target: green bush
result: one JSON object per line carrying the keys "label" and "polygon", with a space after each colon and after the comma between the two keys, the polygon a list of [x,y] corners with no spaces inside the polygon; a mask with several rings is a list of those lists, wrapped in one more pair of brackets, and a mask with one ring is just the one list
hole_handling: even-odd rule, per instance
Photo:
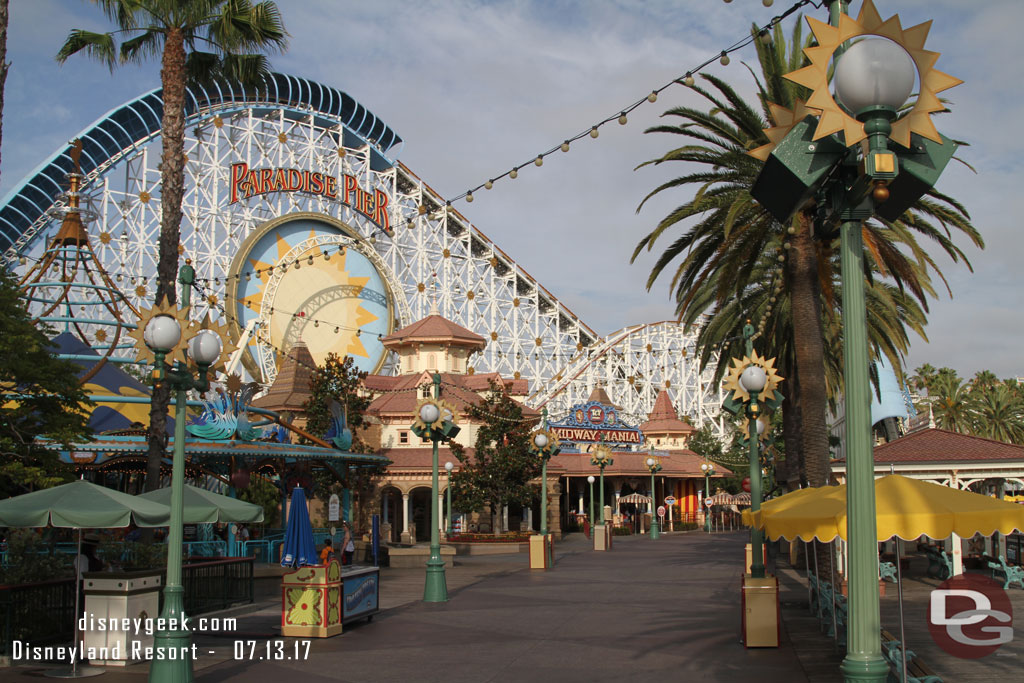
{"label": "green bush", "polygon": [[45,540],[34,531],[29,529],[11,529],[7,535],[7,566],[0,569],[0,583],[7,584],[34,583],[72,575],[72,555],[56,552],[54,544]]}
{"label": "green bush", "polygon": [[614,526],[613,529],[613,536],[621,536],[632,535],[632,530],[630,527],[618,526]]}

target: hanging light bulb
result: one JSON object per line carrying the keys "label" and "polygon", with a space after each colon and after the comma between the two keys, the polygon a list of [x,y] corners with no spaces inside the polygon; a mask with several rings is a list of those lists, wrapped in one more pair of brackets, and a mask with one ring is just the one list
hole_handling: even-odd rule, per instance
{"label": "hanging light bulb", "polygon": [[376,245],[377,239],[375,235],[371,235],[369,239],[369,243],[372,245]]}
{"label": "hanging light bulb", "polygon": [[307,264],[311,266],[313,265],[313,257],[314,256],[310,255],[307,260]]}
{"label": "hanging light bulb", "polygon": [[334,328],[334,332],[335,334],[339,333],[340,330],[338,326],[335,326]]}
{"label": "hanging light bulb", "polygon": [[319,322],[320,321],[316,320],[314,322],[314,327],[319,327]]}
{"label": "hanging light bulb", "polygon": [[597,138],[599,135],[598,127],[597,126],[593,126],[590,132],[590,136],[593,138]]}
{"label": "hanging light bulb", "polygon": [[657,91],[652,91],[648,97],[647,98],[648,101],[652,103],[656,102],[658,96]]}
{"label": "hanging light bulb", "polygon": [[473,195],[472,191],[468,191],[466,194],[466,201],[470,203],[472,202],[474,198]]}
{"label": "hanging light bulb", "polygon": [[730,63],[730,59],[727,54],[724,50],[721,54],[721,57],[719,61],[720,61],[721,65],[726,66]]}
{"label": "hanging light bulb", "polygon": [[493,188],[493,181],[489,179],[484,185],[485,189],[489,190]]}
{"label": "hanging light bulb", "polygon": [[763,6],[767,7],[771,7],[773,4],[773,0],[762,0],[762,2]]}
{"label": "hanging light bulb", "polygon": [[770,31],[765,30],[760,33],[760,38],[762,43],[766,45],[770,45],[772,41],[772,37]]}
{"label": "hanging light bulb", "polygon": [[688,71],[683,80],[684,85],[688,87],[694,87],[695,82],[693,77]]}
{"label": "hanging light bulb", "polygon": [[512,179],[516,179],[518,176],[518,167],[514,168],[510,171],[509,176]]}
{"label": "hanging light bulb", "polygon": [[570,148],[570,144],[568,140],[567,140],[562,143],[561,147],[560,147],[562,152],[568,152]]}
{"label": "hanging light bulb", "polygon": [[538,155],[535,160],[535,165],[539,167],[542,166],[543,162],[543,157],[542,155]]}

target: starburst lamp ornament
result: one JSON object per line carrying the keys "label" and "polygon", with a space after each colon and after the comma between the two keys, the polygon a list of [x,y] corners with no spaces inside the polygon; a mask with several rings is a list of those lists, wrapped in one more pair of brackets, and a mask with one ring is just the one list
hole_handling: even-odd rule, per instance
{"label": "starburst lamp ornament", "polygon": [[[847,148],[862,144],[860,181],[847,190],[846,205],[853,206],[869,196],[874,213],[886,220],[896,220],[935,183],[957,146],[936,130],[930,116],[945,109],[938,94],[963,82],[934,68],[940,54],[924,49],[931,21],[904,29],[897,14],[883,21],[871,0],[865,0],[857,20],[843,13],[835,26],[807,17],[817,43],[803,50],[810,63],[784,77],[812,91],[806,102],[796,100],[792,110],[770,102],[771,126],[764,131],[769,142],[749,152],[766,163],[750,193],[782,223],[813,198],[847,155]],[[830,92],[828,74],[833,66],[837,98]],[[906,105],[917,81],[920,90],[912,104]]]}

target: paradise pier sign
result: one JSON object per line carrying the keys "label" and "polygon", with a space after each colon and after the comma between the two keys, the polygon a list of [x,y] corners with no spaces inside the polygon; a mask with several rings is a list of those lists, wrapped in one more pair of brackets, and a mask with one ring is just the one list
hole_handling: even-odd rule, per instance
{"label": "paradise pier sign", "polygon": [[388,194],[377,188],[371,193],[360,188],[358,178],[346,173],[339,179],[329,174],[294,168],[264,168],[250,169],[247,163],[239,162],[230,165],[230,204],[269,192],[300,192],[342,201],[389,232]]}
{"label": "paradise pier sign", "polygon": [[550,423],[548,427],[560,440],[577,443],[593,443],[604,442],[610,444],[642,444],[644,440],[643,434],[639,429],[619,422],[617,408],[595,401],[574,405],[568,417],[563,421]]}

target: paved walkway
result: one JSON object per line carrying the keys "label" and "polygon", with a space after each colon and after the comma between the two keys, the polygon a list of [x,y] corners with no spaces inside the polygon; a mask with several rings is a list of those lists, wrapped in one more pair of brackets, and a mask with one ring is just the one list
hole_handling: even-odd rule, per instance
{"label": "paved walkway", "polygon": [[[254,640],[256,653],[266,653],[266,642],[283,642],[285,652],[294,656],[294,639],[279,637],[279,600],[269,600],[217,615],[238,617],[238,629],[230,634],[197,634],[196,680],[201,683],[342,681],[573,682],[684,680],[829,683],[840,681],[841,650],[821,633],[816,618],[809,615],[803,573],[780,565],[783,636],[779,649],[746,650],[740,643],[739,585],[745,532],[666,534],[656,543],[645,537],[619,537],[612,552],[595,553],[578,533],[558,544],[555,569],[545,572],[528,570],[526,555],[458,557],[458,564],[447,571],[450,601],[442,604],[422,603],[424,569],[383,569],[381,576],[381,613],[371,622],[352,623],[340,637],[312,640],[308,656],[282,661],[249,660],[249,642]],[[1001,656],[978,661],[954,660],[933,645],[919,616],[934,581],[912,577],[907,582],[908,642],[947,682],[1019,678],[1016,642],[1003,647]],[[143,683],[148,667],[139,664],[124,670],[111,669],[97,681],[108,683]],[[0,669],[0,679],[6,683],[38,678],[45,666]],[[882,601],[883,626],[896,633],[894,585]],[[1024,590],[1010,592],[1019,613],[1024,613]],[[235,641],[241,642],[242,658],[235,660]]]}

